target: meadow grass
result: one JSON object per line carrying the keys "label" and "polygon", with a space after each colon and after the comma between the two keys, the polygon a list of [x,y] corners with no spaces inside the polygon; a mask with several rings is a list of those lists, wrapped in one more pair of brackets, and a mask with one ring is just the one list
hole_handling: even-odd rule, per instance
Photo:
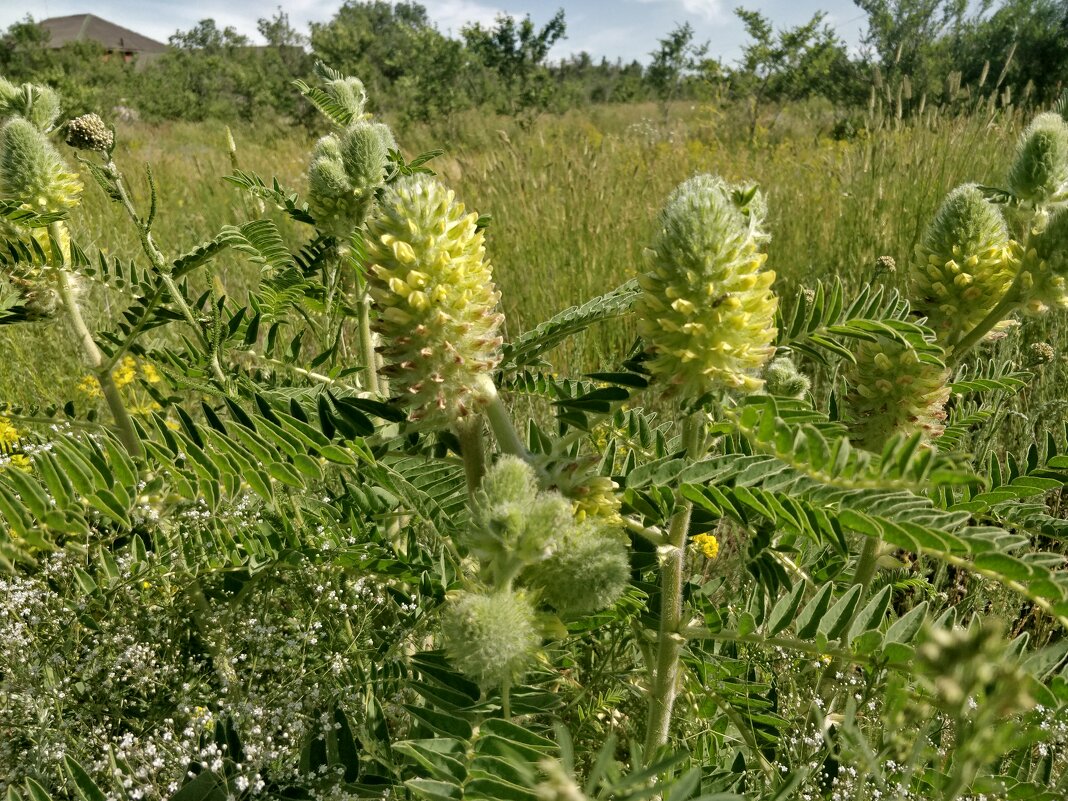
{"label": "meadow grass", "polygon": [[[962,181],[1001,185],[1025,113],[981,107],[966,115],[931,111],[908,122],[869,119],[871,128],[849,142],[829,137],[833,115],[821,106],[788,106],[750,143],[742,113],[711,106],[600,106],[519,126],[513,119],[466,115],[441,124],[397,132],[408,157],[439,146],[447,152],[431,163],[470,209],[493,216],[486,243],[503,297],[507,336],[514,336],[561,310],[612,288],[643,270],[643,249],[652,236],[657,211],[672,188],[694,173],[713,172],[731,181],[760,184],[769,198],[769,265],[778,274],[777,289],[787,305],[800,287],[839,276],[850,292],[875,279],[874,260],[885,255],[895,258],[897,273],[880,278],[891,288],[903,288],[916,245],[945,192]],[[151,164],[164,212],[154,232],[165,253],[174,257],[214,234],[220,226],[260,215],[256,203],[219,177],[231,172],[224,127],[210,123],[121,128],[117,156],[143,202],[148,194],[140,165]],[[82,374],[70,337],[51,324],[0,329],[0,344],[15,367],[0,378],[0,397],[12,403],[48,403],[68,397]],[[287,129],[235,130],[240,166],[302,193],[311,133]],[[141,260],[136,232],[86,176],[85,200],[72,216],[75,236],[87,251]],[[617,363],[635,337],[632,324],[617,321],[591,331],[554,355],[559,364],[585,370]],[[210,278],[239,298],[257,274],[235,259],[223,259]],[[1040,386],[1022,400],[1041,418],[1064,418],[1062,408]],[[1028,342],[1045,339],[1062,353],[1059,315],[1027,327]],[[91,287],[96,315],[116,314],[115,299]],[[1042,385],[1055,387],[1065,379],[1063,362],[1056,362]],[[1010,337],[1001,355],[1012,358],[1025,343]],[[289,227],[294,245],[307,233]]]}

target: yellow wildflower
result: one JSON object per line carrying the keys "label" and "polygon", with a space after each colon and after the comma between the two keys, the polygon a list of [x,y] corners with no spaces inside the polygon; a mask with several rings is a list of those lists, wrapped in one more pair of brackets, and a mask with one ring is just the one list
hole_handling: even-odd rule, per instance
{"label": "yellow wildflower", "polygon": [[91,375],[85,375],[77,386],[77,390],[92,398],[97,398],[103,396],[98,382],[95,376]]}
{"label": "yellow wildflower", "polygon": [[709,560],[714,560],[718,557],[719,551],[719,547],[718,539],[712,534],[704,533],[698,535],[693,538],[693,543],[697,550]]}

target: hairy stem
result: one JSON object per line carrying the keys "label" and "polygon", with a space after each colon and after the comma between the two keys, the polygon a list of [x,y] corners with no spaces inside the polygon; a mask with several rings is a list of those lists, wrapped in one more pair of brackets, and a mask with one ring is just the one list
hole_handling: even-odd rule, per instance
{"label": "hairy stem", "polygon": [[482,432],[482,422],[480,418],[476,417],[454,424],[454,432],[459,439],[469,498],[473,499],[480,485],[486,469]]}
{"label": "hairy stem", "polygon": [[[129,453],[138,457],[144,454],[142,445],[111,372],[111,366],[107,364],[84,319],[71,285],[65,257],[61,255],[59,264],[54,265],[58,291],[63,305],[71,322],[86,360],[93,371],[114,420],[119,438]],[[61,241],[64,231],[61,223],[57,222],[50,226],[51,233],[56,242]]]}
{"label": "hairy stem", "polygon": [[370,323],[370,315],[371,299],[364,284],[361,296],[357,302],[358,316],[358,334],[361,356],[364,363],[365,390],[377,395],[380,391],[377,364],[377,354],[375,350],[374,337]]}
{"label": "hairy stem", "polygon": [[[174,302],[190,327],[194,330],[206,351],[210,351],[210,365],[213,376],[221,386],[225,386],[226,378],[213,346],[181,292],[171,274],[171,269],[165,257],[154,241],[151,232],[151,223],[140,217],[124,184],[122,174],[112,160],[105,167],[108,175],[112,178],[119,201],[137,227],[143,250],[165,285]],[[122,356],[120,351],[114,358]]]}
{"label": "hairy stem", "polygon": [[[672,517],[663,550],[660,585],[660,620],[657,634],[655,663],[648,665],[651,675],[647,724],[644,752],[646,761],[668,741],[679,676],[680,658],[686,639],[682,632],[683,590],[686,572],[686,542],[693,505],[679,496],[676,500],[676,511]],[[682,431],[687,457],[699,458],[703,443],[702,414],[695,414],[684,418]]]}

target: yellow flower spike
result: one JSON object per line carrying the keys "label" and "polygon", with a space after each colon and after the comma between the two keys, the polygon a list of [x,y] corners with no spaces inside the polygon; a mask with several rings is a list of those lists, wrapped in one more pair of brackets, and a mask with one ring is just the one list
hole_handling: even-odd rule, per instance
{"label": "yellow flower spike", "polygon": [[[422,174],[404,177],[387,187],[367,225],[368,284],[379,315],[373,325],[382,338],[380,350],[388,362],[382,371],[391,378],[397,393],[409,399],[412,420],[431,419],[452,423],[476,411],[483,394],[476,389],[476,379],[499,363],[503,316],[496,310],[499,298],[485,253],[483,235],[476,227],[477,214],[470,214],[436,178]],[[404,276],[403,288],[390,278]]]}
{"label": "yellow flower spike", "polygon": [[844,402],[852,439],[866,449],[879,451],[888,438],[897,433],[911,434],[921,430],[929,440],[941,434],[945,417],[944,406],[950,395],[948,370],[942,364],[932,364],[920,359],[914,348],[895,341],[862,342],[856,353],[856,361],[846,372],[845,378],[850,387]]}
{"label": "yellow flower spike", "polygon": [[[918,249],[918,255],[922,266],[913,271],[911,293],[914,308],[928,317],[928,325],[937,333],[940,344],[951,346],[980,322],[1001,299],[1013,280],[1014,266],[1006,254],[1010,242],[1008,230],[1000,211],[985,199],[980,189],[975,184],[966,184],[952,191],[943,202]],[[962,264],[967,265],[967,273],[962,268]]]}
{"label": "yellow flower spike", "polygon": [[693,398],[718,387],[752,392],[763,386],[758,374],[774,352],[776,298],[769,288],[775,274],[759,271],[766,257],[758,250],[767,237],[762,232],[763,200],[759,193],[740,190],[715,177],[703,174],[684,183],[673,192],[660,216],[660,231],[648,254],[650,271],[639,281],[643,291],[636,304],[640,331],[654,354],[648,365],[652,372],[668,382],[671,390]]}

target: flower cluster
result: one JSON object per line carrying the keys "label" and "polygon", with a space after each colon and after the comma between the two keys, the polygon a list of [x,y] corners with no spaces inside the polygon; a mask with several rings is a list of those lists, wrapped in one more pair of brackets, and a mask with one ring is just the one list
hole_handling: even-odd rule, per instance
{"label": "flower cluster", "polygon": [[382,339],[381,351],[388,361],[382,372],[391,378],[411,409],[411,419],[456,422],[476,412],[483,394],[478,380],[499,363],[503,315],[496,310],[500,295],[494,286],[491,266],[485,256],[482,231],[477,228],[477,214],[468,213],[452,192],[433,177],[421,174],[402,178],[387,187],[367,225],[368,288],[379,314],[373,326]]}
{"label": "flower cluster", "polygon": [[999,210],[984,198],[981,190],[974,183],[957,187],[943,202],[918,249],[918,262],[912,277],[913,307],[928,318],[928,324],[937,334],[941,344],[950,347],[979,323],[997,304],[1011,284],[1014,276],[1011,242],[1006,224]]}
{"label": "flower cluster", "polygon": [[710,175],[700,175],[680,185],[671,196],[660,216],[660,230],[649,255],[650,271],[639,278],[643,292],[636,304],[640,332],[652,349],[651,371],[684,395],[695,397],[719,387],[754,392],[764,385],[757,373],[774,352],[776,297],[770,289],[776,274],[762,269],[767,255],[759,251],[767,236],[761,231],[764,209],[763,199],[755,189],[743,190]]}

